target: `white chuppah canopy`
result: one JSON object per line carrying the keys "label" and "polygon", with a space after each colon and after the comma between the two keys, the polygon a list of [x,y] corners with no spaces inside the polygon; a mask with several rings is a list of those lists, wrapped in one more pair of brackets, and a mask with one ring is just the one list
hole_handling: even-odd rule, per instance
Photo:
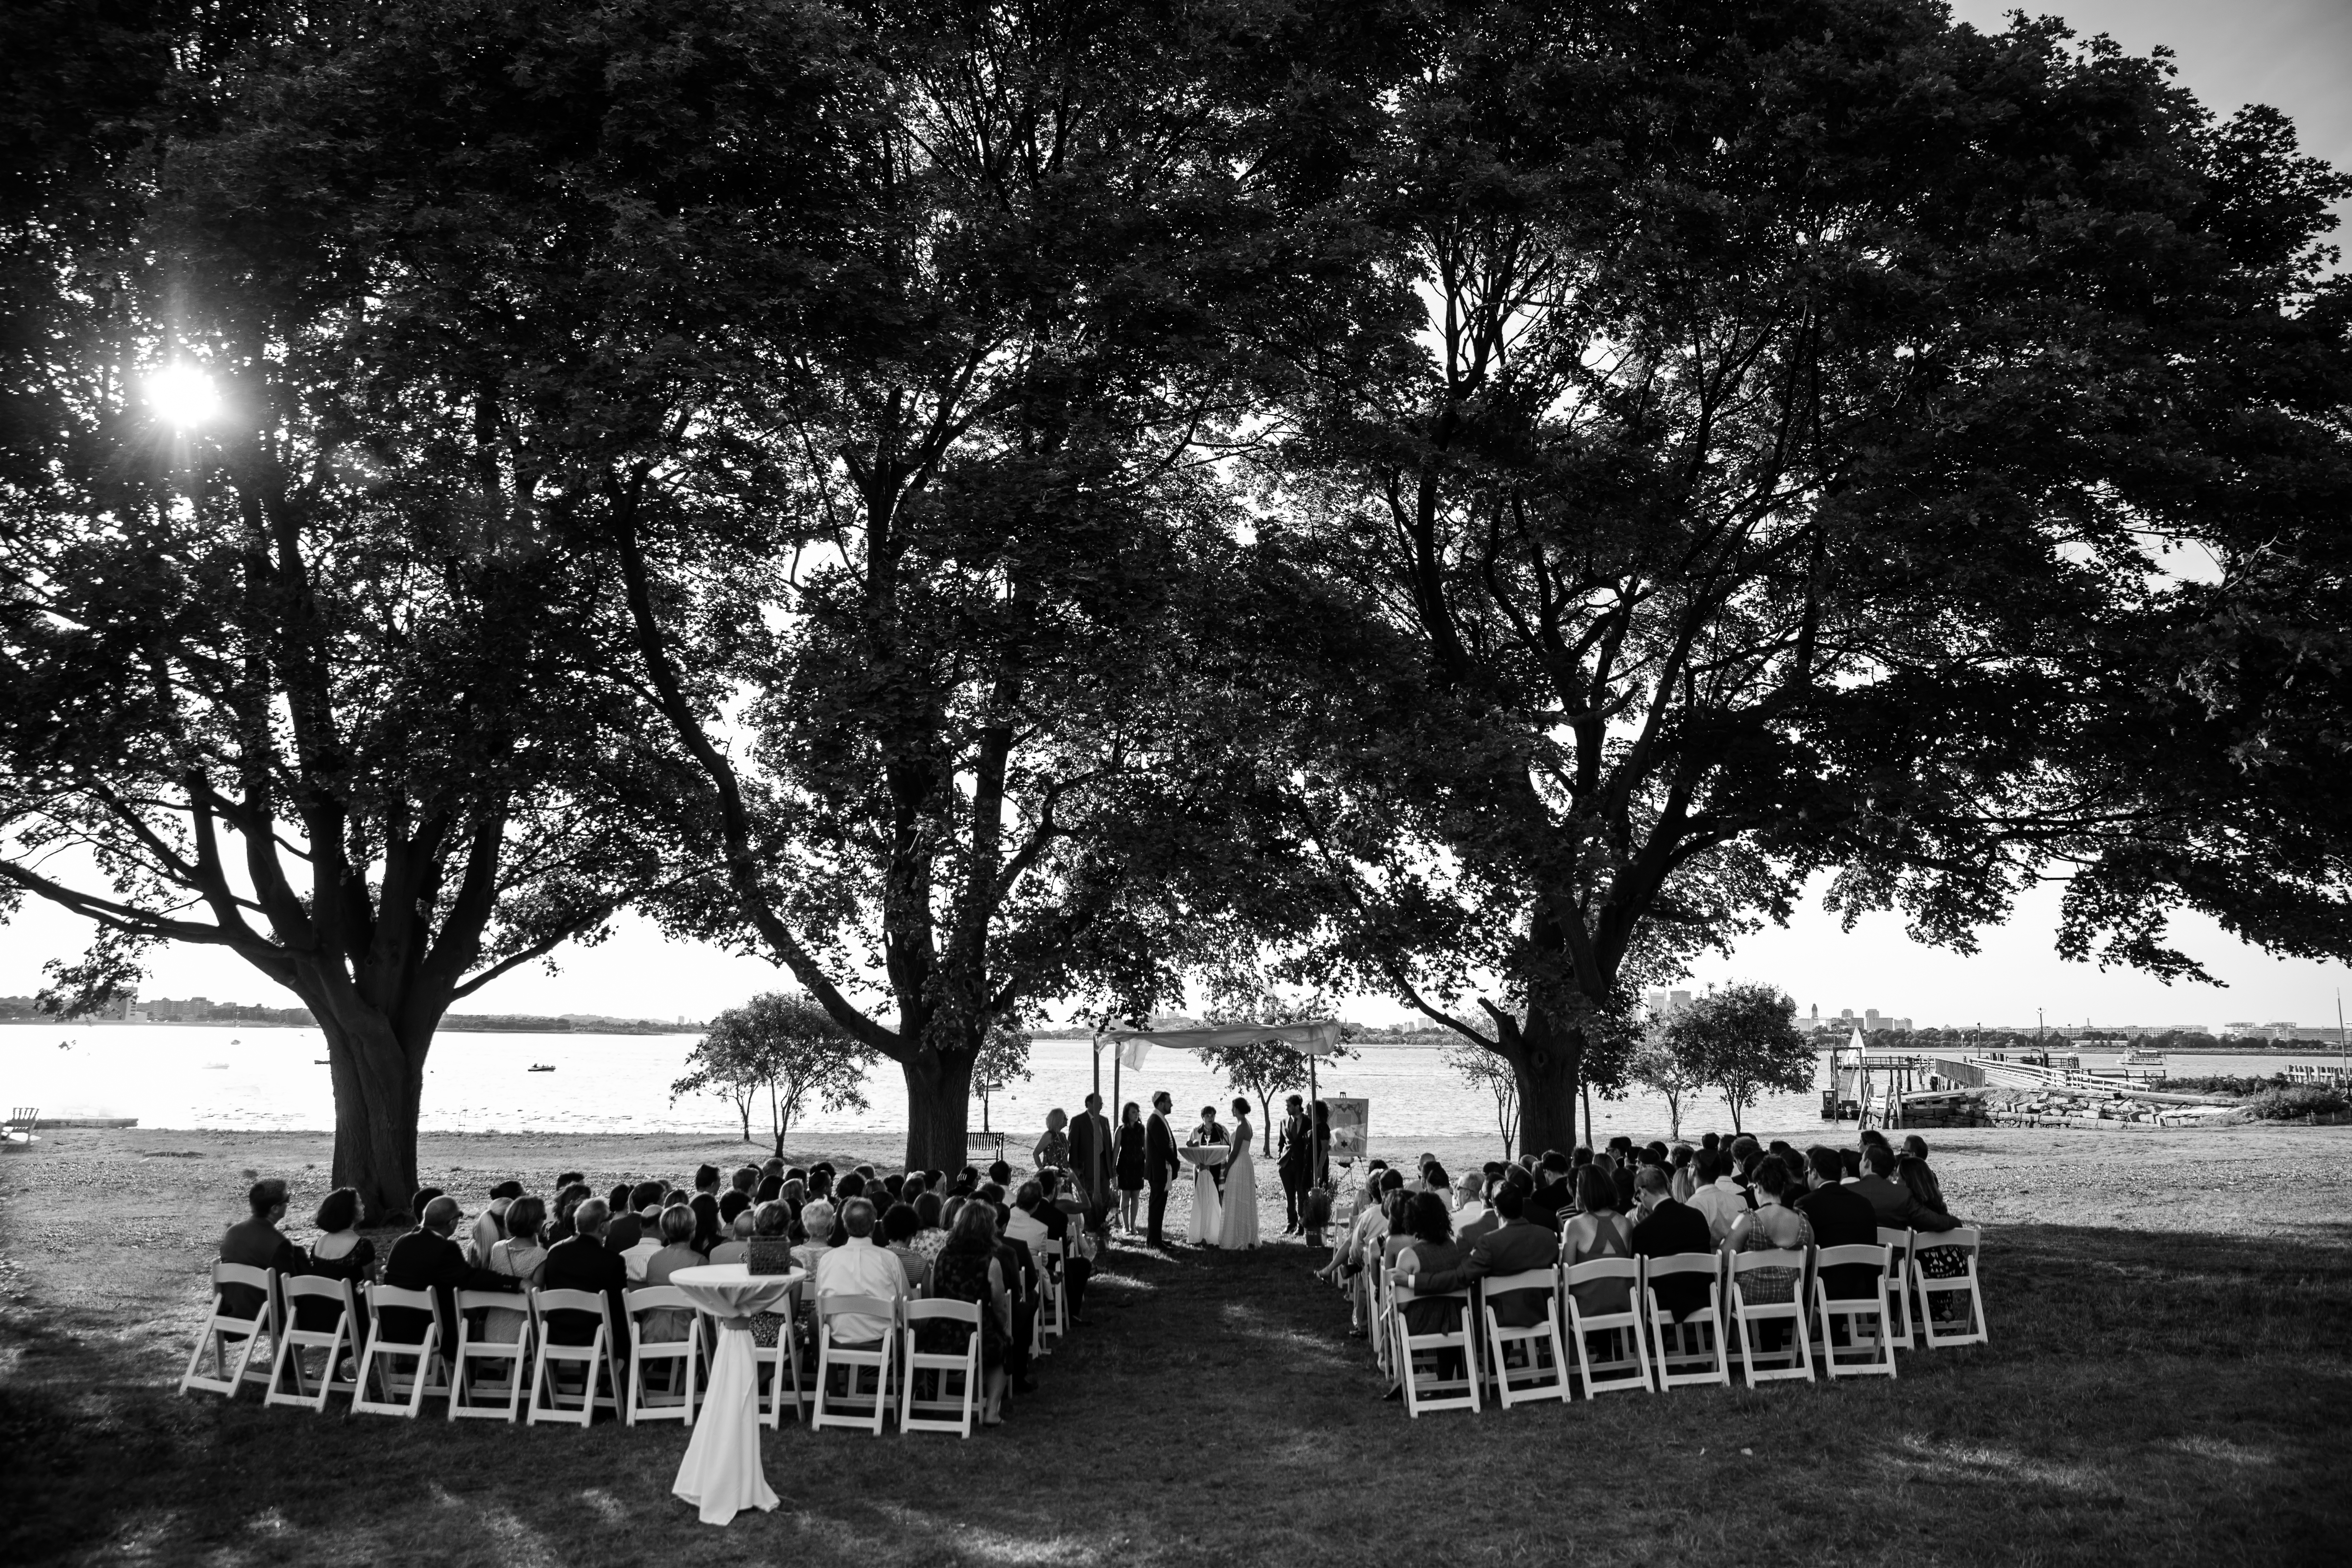
{"label": "white chuppah canopy", "polygon": [[1118,1046],[1121,1064],[1139,1069],[1151,1048],[1158,1047],[1197,1051],[1276,1039],[1315,1058],[1333,1056],[1340,1047],[1341,1025],[1329,1019],[1282,1025],[1238,1024],[1160,1031],[1108,1026],[1097,1031],[1094,1043],[1097,1054],[1107,1044]]}

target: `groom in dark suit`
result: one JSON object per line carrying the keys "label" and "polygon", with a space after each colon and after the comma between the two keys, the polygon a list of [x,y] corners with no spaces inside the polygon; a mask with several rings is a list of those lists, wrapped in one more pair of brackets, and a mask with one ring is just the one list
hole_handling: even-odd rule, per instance
{"label": "groom in dark suit", "polygon": [[1172,1098],[1164,1089],[1152,1096],[1152,1112],[1147,1122],[1146,1177],[1149,1194],[1148,1205],[1147,1244],[1155,1248],[1164,1248],[1162,1230],[1170,1186],[1182,1165],[1168,1115],[1172,1108]]}

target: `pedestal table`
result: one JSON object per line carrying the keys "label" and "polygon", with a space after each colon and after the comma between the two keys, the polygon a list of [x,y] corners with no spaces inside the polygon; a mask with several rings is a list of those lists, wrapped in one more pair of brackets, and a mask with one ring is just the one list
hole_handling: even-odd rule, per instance
{"label": "pedestal table", "polygon": [[[754,1315],[776,1310],[805,1273],[797,1269],[785,1274],[752,1275],[742,1263],[692,1267],[674,1271],[668,1282],[719,1324],[719,1345],[703,1405],[672,1489],[675,1495],[698,1507],[702,1522],[725,1525],[743,1508],[774,1509],[780,1500],[766,1482],[761,1466],[756,1365],[751,1331]],[[780,1377],[776,1398],[788,1397]]]}

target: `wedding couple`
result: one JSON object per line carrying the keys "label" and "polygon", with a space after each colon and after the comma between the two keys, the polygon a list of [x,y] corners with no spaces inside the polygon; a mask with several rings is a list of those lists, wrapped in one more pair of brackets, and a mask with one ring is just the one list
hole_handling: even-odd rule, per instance
{"label": "wedding couple", "polygon": [[[1223,1157],[1196,1163],[1189,1240],[1199,1246],[1234,1249],[1253,1248],[1259,1241],[1259,1218],[1252,1151],[1254,1136],[1246,1099],[1233,1101],[1234,1122],[1230,1131],[1218,1121],[1214,1106],[1203,1107],[1201,1122],[1186,1141],[1186,1147],[1223,1150]],[[1182,1168],[1169,1118],[1173,1100],[1165,1090],[1153,1096],[1153,1114],[1148,1126],[1150,1245],[1160,1246],[1168,1185]]]}

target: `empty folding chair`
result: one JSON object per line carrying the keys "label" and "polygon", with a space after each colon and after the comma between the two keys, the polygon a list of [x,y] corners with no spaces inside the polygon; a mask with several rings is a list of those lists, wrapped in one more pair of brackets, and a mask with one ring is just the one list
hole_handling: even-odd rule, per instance
{"label": "empty folding chair", "polygon": [[[702,1342],[693,1303],[681,1290],[667,1286],[641,1288],[625,1292],[631,1351],[626,1374],[625,1425],[635,1426],[642,1420],[677,1420],[692,1425],[700,1366]],[[656,1311],[684,1315],[668,1321],[686,1324],[684,1339],[645,1339],[647,1314]],[[646,1372],[656,1364],[667,1372],[667,1385],[658,1391],[647,1387]]]}
{"label": "empty folding chair", "polygon": [[[220,1393],[232,1398],[248,1380],[267,1387],[269,1375],[265,1367],[253,1364],[253,1354],[265,1338],[274,1338],[278,1320],[277,1277],[273,1269],[222,1262],[212,1265],[213,1297],[205,1321],[178,1386],[180,1395],[194,1390]],[[257,1310],[249,1316],[232,1309],[230,1290],[252,1290],[259,1296]],[[213,1363],[211,1371],[205,1370],[208,1355]]]}
{"label": "empty folding chair", "polygon": [[[1567,1352],[1561,1334],[1558,1272],[1549,1268],[1486,1279],[1479,1293],[1479,1309],[1486,1333],[1486,1369],[1493,1381],[1497,1403],[1506,1409],[1516,1404],[1571,1399]],[[1527,1306],[1538,1306],[1540,1320],[1531,1324],[1511,1325],[1499,1322],[1497,1314],[1528,1317]]]}
{"label": "empty folding chair", "polygon": [[[900,1380],[899,1426],[902,1436],[915,1431],[952,1432],[969,1439],[980,1417],[984,1392],[982,1353],[982,1307],[976,1302],[950,1300],[917,1300],[905,1303],[902,1314],[903,1355]],[[922,1324],[934,1321],[958,1323],[969,1329],[962,1349],[954,1352],[920,1350],[918,1342]]]}
{"label": "empty folding chair", "polygon": [[[1562,1280],[1571,1351],[1588,1401],[1603,1392],[1635,1389],[1655,1393],[1655,1384],[1650,1368],[1641,1308],[1643,1298],[1642,1258],[1605,1257],[1567,1268]],[[1584,1287],[1591,1297],[1613,1295],[1621,1287],[1625,1302],[1620,1310],[1590,1310],[1576,1292]],[[1596,1357],[1592,1344],[1596,1336],[1606,1336],[1607,1351]]]}
{"label": "empty folding chair", "polygon": [[[352,1280],[291,1276],[280,1280],[279,1291],[285,1320],[265,1394],[265,1405],[305,1406],[322,1414],[331,1393],[355,1391],[356,1378],[336,1378],[346,1355],[357,1356],[358,1308]],[[331,1310],[332,1322],[330,1328],[304,1327],[304,1303],[321,1303],[320,1310],[307,1314],[314,1323],[323,1311]],[[315,1393],[310,1386],[304,1352],[322,1352]]]}
{"label": "empty folding chair", "polygon": [[[1873,1244],[1821,1248],[1816,1252],[1812,1303],[1822,1342],[1822,1368],[1831,1378],[1881,1375],[1892,1378],[1896,1375],[1886,1285],[1888,1248]],[[1832,1294],[1832,1271],[1846,1270],[1857,1278],[1868,1268],[1868,1294],[1853,1295],[1853,1279],[1843,1281],[1846,1294]],[[1837,1342],[1842,1331],[1846,1343]]]}
{"label": "empty folding chair", "polygon": [[1066,1283],[1064,1276],[1065,1243],[1049,1239],[1032,1243],[1032,1251],[1037,1261],[1041,1276],[1040,1307],[1035,1318],[1035,1342],[1041,1350],[1046,1339],[1066,1336],[1067,1304]]}
{"label": "empty folding chair", "polygon": [[[533,1426],[544,1421],[591,1426],[597,1404],[612,1404],[612,1398],[599,1396],[600,1377],[614,1392],[622,1386],[619,1370],[614,1362],[614,1341],[607,1300],[603,1292],[558,1289],[535,1289],[530,1292],[534,1356],[527,1423]],[[559,1314],[567,1318],[575,1313],[588,1320],[588,1342],[557,1342],[554,1332]],[[574,1395],[563,1386],[569,1373],[576,1371],[581,1378],[576,1407],[567,1403]]]}
{"label": "empty folding chair", "polygon": [[[1722,1282],[1722,1254],[1711,1252],[1674,1255],[1647,1258],[1644,1273],[1644,1295],[1653,1341],[1657,1384],[1662,1391],[1680,1386],[1729,1385]],[[1705,1282],[1706,1305],[1692,1308],[1678,1323],[1659,1300],[1658,1285],[1685,1279]]]}
{"label": "empty folding chair", "polygon": [[[1402,1282],[1391,1283],[1387,1302],[1394,1327],[1394,1375],[1400,1380],[1409,1417],[1415,1418],[1424,1410],[1466,1409],[1475,1412],[1481,1408],[1479,1362],[1469,1294],[1465,1289],[1422,1295]],[[1411,1308],[1445,1300],[1458,1302],[1459,1315],[1451,1331],[1413,1332]]]}
{"label": "empty folding chair", "polygon": [[[443,1388],[440,1346],[440,1328],[433,1291],[397,1289],[377,1283],[368,1291],[369,1335],[357,1373],[351,1413],[387,1415],[414,1419],[420,1414],[427,1394]],[[382,1315],[387,1310],[420,1311],[422,1315],[422,1340],[399,1341],[389,1335]]]}
{"label": "empty folding chair", "polygon": [[[488,1290],[460,1290],[456,1293],[457,1337],[450,1369],[447,1419],[474,1418],[500,1419],[512,1424],[520,1417],[526,1371],[530,1363],[532,1333],[527,1301],[516,1294]],[[523,1321],[514,1341],[502,1341],[487,1335],[489,1312],[522,1314]],[[486,1325],[482,1332],[474,1328],[478,1320]]]}
{"label": "empty folding chair", "polygon": [[1981,1231],[1977,1226],[1963,1226],[1953,1230],[1916,1237],[1911,1265],[1911,1282],[1918,1307],[1920,1337],[1927,1349],[1990,1342],[1979,1284]]}
{"label": "empty folding chair", "polygon": [[1877,1231],[1878,1244],[1889,1250],[1889,1260],[1887,1268],[1890,1338],[1897,1348],[1907,1350],[1915,1348],[1914,1313],[1910,1303],[1908,1279],[1909,1258],[1915,1245],[1915,1234],[1908,1229],[1881,1226]]}
{"label": "empty folding chair", "polygon": [[[1803,1292],[1807,1257],[1805,1250],[1777,1249],[1736,1253],[1731,1258],[1730,1296],[1746,1384],[1752,1389],[1759,1382],[1792,1379],[1814,1381]],[[1760,1344],[1766,1324],[1786,1323],[1790,1343],[1769,1351]],[[1777,1274],[1763,1281],[1754,1278],[1763,1270],[1786,1271],[1785,1284]]]}
{"label": "empty folding chair", "polygon": [[[815,1373],[815,1404],[809,1423],[813,1429],[833,1426],[868,1430],[880,1436],[888,1410],[897,1321],[895,1302],[869,1297],[821,1296],[817,1299],[818,1352]],[[835,1323],[843,1317],[876,1319],[888,1325],[878,1341],[862,1344],[836,1340]],[[860,1373],[869,1370],[876,1375],[871,1405],[861,1409]],[[836,1369],[845,1374],[846,1391],[838,1400],[834,1396],[830,1379]]]}

